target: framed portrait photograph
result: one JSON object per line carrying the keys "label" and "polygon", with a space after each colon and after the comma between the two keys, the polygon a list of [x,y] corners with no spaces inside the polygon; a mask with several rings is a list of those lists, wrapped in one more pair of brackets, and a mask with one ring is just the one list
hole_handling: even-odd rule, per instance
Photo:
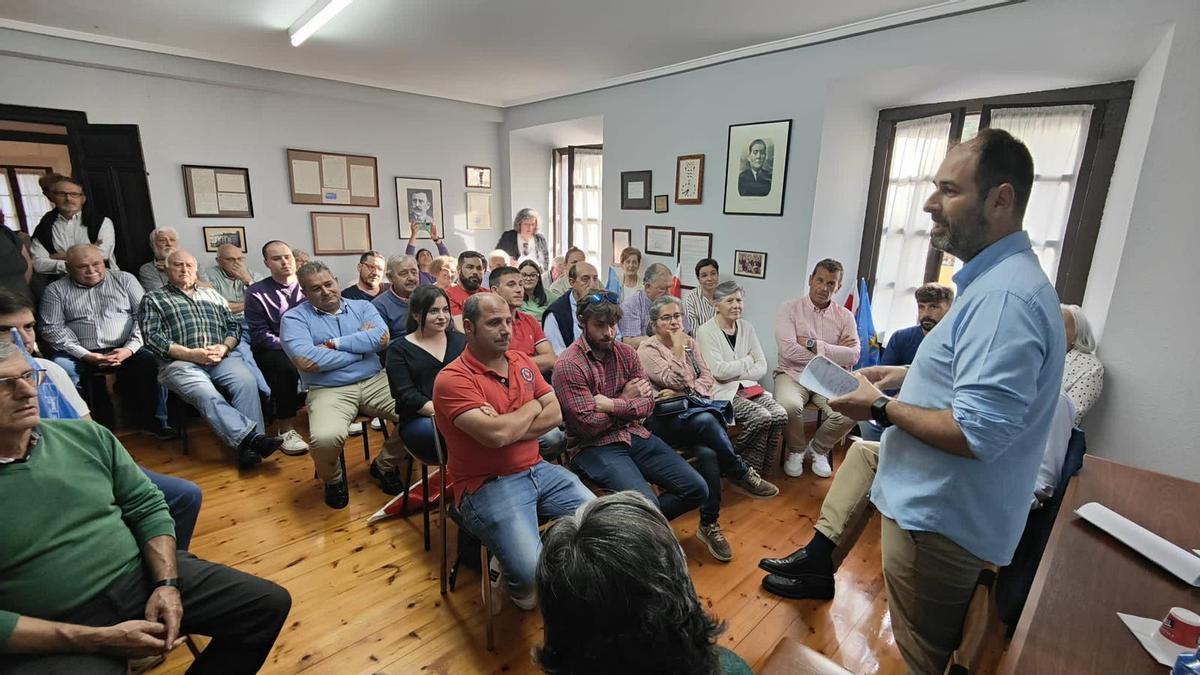
{"label": "framed portrait photograph", "polygon": [[350,255],[363,253],[372,249],[370,222],[370,215],[365,213],[311,212],[311,223],[314,255]]}
{"label": "framed portrait photograph", "polygon": [[465,184],[467,188],[473,188],[490,189],[492,186],[492,171],[490,167],[475,166],[467,165],[465,168]]}
{"label": "framed portrait photograph", "polygon": [[649,210],[651,206],[652,182],[652,171],[629,171],[621,172],[621,209],[636,210]]}
{"label": "framed portrait photograph", "polygon": [[646,225],[645,230],[645,254],[674,257],[675,253],[674,243],[675,235],[675,228],[670,226],[664,226]]}
{"label": "framed portrait photograph", "polygon": [[620,265],[620,260],[621,252],[632,245],[632,229],[626,229],[614,228],[611,233],[612,265]]}
{"label": "framed portrait photograph", "polygon": [[704,154],[677,156],[675,191],[675,203],[681,205],[702,204],[704,171]]}
{"label": "framed portrait photograph", "polygon": [[654,195],[654,213],[667,213],[669,209],[669,195]]}
{"label": "framed portrait photograph", "polygon": [[[446,231],[444,225],[441,180],[435,178],[395,177],[399,238],[404,241],[409,237],[410,223],[431,224],[436,226],[439,232],[445,235]],[[425,239],[430,238],[430,227],[418,227],[418,238]]]}
{"label": "framed portrait photograph", "polygon": [[479,192],[466,192],[467,208],[467,230],[488,230],[492,228],[491,194]]}
{"label": "framed portrait photograph", "polygon": [[767,260],[767,253],[765,252],[742,250],[735,250],[734,255],[734,275],[739,276],[760,279],[765,279]]}
{"label": "framed portrait photograph", "polygon": [[243,252],[247,252],[247,247],[245,227],[241,226],[206,226],[202,228],[206,252],[216,252],[219,247],[225,244],[231,244],[240,248]]}
{"label": "framed portrait photograph", "polygon": [[253,218],[253,213],[248,168],[193,165],[182,165],[188,216],[197,218],[210,217]]}
{"label": "framed portrait photograph", "polygon": [[724,206],[724,214],[782,216],[785,190],[791,123],[791,119],[765,122],[729,125]]}

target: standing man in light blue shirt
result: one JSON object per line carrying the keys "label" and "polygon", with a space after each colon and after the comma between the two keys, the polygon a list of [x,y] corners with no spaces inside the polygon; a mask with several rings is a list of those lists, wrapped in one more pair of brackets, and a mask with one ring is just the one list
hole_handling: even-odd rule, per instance
{"label": "standing man in light blue shirt", "polygon": [[[911,367],[882,366],[860,370],[858,391],[829,403],[835,410],[855,419],[873,419],[884,428],[878,472],[870,497],[882,515],[883,567],[895,640],[911,673],[941,673],[960,637],[961,625],[979,573],[987,564],[1008,565],[1021,536],[1060,389],[1066,341],[1055,289],[1041,268],[1021,224],[1033,181],[1033,162],[1026,146],[1003,130],[985,129],[975,138],[950,150],[937,173],[934,192],[923,207],[932,216],[931,245],[966,262],[954,278],[960,294],[948,313],[921,343]],[[901,387],[897,398],[884,396],[880,390]]]}
{"label": "standing man in light blue shirt", "polygon": [[[280,328],[282,348],[297,369],[301,380],[308,389],[310,448],[318,476],[324,483],[326,505],[337,510],[348,505],[348,487],[340,457],[350,424],[360,413],[396,422],[395,403],[377,353],[388,346],[389,332],[380,314],[369,301],[342,298],[336,278],[325,264],[314,260],[300,267],[297,273],[298,282],[306,300],[282,315]],[[398,458],[404,454],[394,441],[384,443],[383,449],[371,465],[370,472],[387,494],[398,494],[404,485],[398,470]]]}

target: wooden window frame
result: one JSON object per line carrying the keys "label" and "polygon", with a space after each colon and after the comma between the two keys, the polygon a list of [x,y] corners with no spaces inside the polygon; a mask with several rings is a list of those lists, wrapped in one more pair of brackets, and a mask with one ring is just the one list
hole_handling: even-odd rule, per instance
{"label": "wooden window frame", "polygon": [[[555,148],[552,152],[552,178],[554,185],[552,192],[553,214],[553,226],[556,236],[556,244],[563,240],[567,245],[562,248],[563,255],[574,243],[574,234],[572,225],[574,220],[573,178],[575,165],[575,153],[576,149],[603,150],[603,144],[593,144],[591,145],[573,145],[560,148]],[[560,161],[565,155],[567,159],[567,170],[568,174],[566,178],[567,190],[561,190],[563,183],[559,171]],[[560,222],[560,199],[565,199],[567,215],[565,222]],[[565,196],[560,196],[560,192],[565,192]]]}
{"label": "wooden window frame", "polygon": [[40,171],[43,176],[52,172],[54,168],[43,166],[9,165],[4,165],[0,167],[8,180],[14,203],[15,213],[22,232],[31,235],[36,227],[42,214],[29,214],[25,212],[25,207],[17,178],[19,170]]}

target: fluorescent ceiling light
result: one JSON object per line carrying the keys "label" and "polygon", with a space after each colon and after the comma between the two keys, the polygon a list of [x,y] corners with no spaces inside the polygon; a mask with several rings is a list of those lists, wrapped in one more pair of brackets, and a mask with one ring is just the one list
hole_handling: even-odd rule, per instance
{"label": "fluorescent ceiling light", "polygon": [[330,20],[350,4],[354,0],[317,0],[288,30],[291,44],[295,47],[299,46]]}

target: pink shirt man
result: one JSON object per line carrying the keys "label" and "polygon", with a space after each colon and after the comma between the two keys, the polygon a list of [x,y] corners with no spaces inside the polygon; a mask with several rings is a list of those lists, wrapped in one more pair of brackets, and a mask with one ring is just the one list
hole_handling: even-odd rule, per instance
{"label": "pink shirt man", "polygon": [[[817,355],[823,355],[849,371],[860,357],[860,347],[855,320],[850,311],[835,302],[831,302],[823,309],[817,307],[809,296],[805,295],[782,305],[777,315],[775,336],[778,350],[778,365],[774,375],[785,373],[797,382],[809,362]],[[814,350],[809,350],[804,342],[797,342],[797,336],[814,339]]]}

